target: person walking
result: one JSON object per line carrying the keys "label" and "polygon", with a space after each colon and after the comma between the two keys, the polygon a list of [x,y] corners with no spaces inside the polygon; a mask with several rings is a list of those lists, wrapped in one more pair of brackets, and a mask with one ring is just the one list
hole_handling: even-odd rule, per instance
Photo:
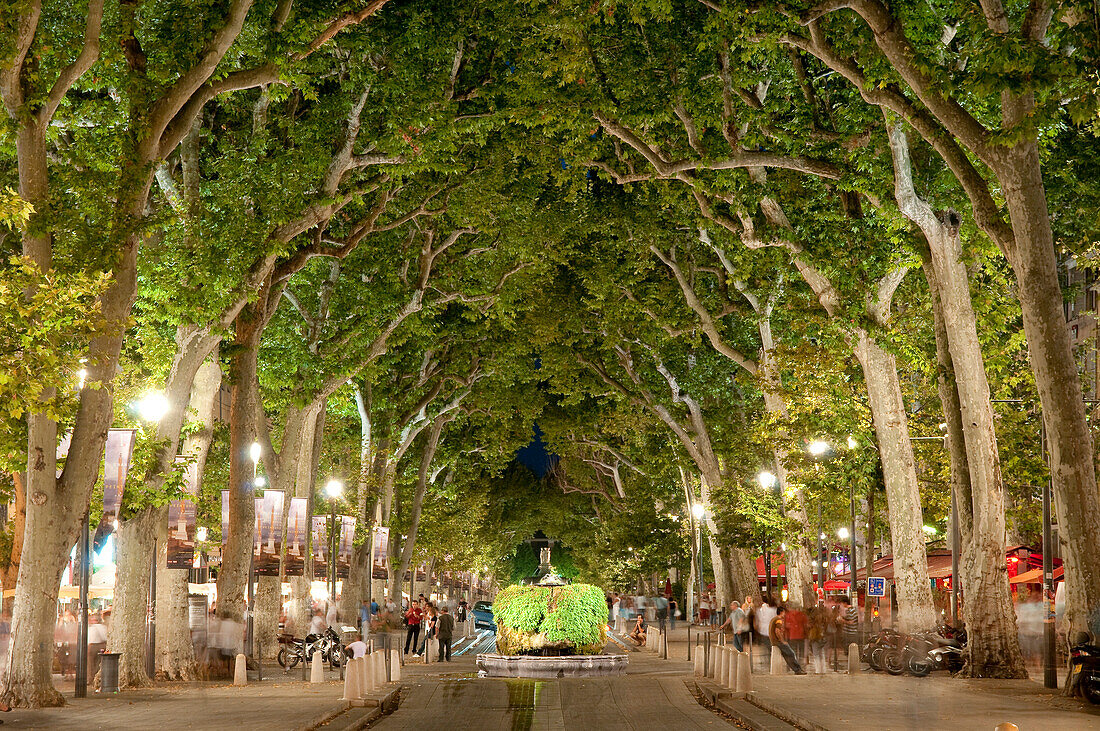
{"label": "person walking", "polygon": [[815,674],[824,674],[826,667],[825,649],[828,640],[827,635],[827,628],[829,621],[828,613],[823,599],[819,599],[817,605],[809,611],[807,637],[810,647],[810,651],[814,666]]}
{"label": "person walking", "polygon": [[734,629],[737,642],[741,651],[747,651],[751,646],[751,634],[753,615],[752,597],[747,596],[744,604],[737,609],[739,613],[735,619]]}
{"label": "person walking", "polygon": [[435,631],[439,645],[439,661],[451,662],[451,648],[454,626],[454,618],[449,612],[448,606],[444,605],[437,619]]}
{"label": "person walking", "polygon": [[404,654],[408,655],[410,651],[410,643],[413,652],[416,652],[420,632],[421,620],[421,609],[418,603],[411,602],[403,616],[407,628],[406,639],[404,649]]}
{"label": "person walking", "polygon": [[805,642],[808,618],[805,612],[798,606],[792,606],[786,610],[785,623],[787,631],[788,641],[795,653],[800,663],[805,661]]}
{"label": "person walking", "polygon": [[427,661],[429,648],[429,643],[434,637],[435,628],[438,611],[434,603],[423,599],[422,606],[421,633],[420,646],[416,655],[422,657]]}
{"label": "person walking", "polygon": [[770,595],[763,595],[761,606],[755,611],[755,622],[754,629],[756,637],[760,644],[763,661],[766,668],[770,657],[770,624],[777,614],[774,601]]}
{"label": "person walking", "polygon": [[781,605],[776,608],[776,613],[769,625],[769,640],[772,645],[778,647],[789,668],[797,675],[803,675],[807,674],[799,662],[794,651],[788,643],[787,629],[784,618],[785,608]]}

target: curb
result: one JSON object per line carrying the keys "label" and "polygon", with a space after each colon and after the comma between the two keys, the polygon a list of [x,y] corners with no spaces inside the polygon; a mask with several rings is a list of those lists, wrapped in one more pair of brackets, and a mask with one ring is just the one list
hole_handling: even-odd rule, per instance
{"label": "curb", "polygon": [[354,709],[371,708],[364,716],[358,719],[346,729],[360,729],[365,728],[385,714],[392,713],[399,706],[399,694],[403,687],[399,685],[389,689],[381,696],[369,699],[366,704],[362,701],[355,702],[341,701],[340,705],[320,715],[305,725],[299,727],[294,731],[314,731],[333,722]]}
{"label": "curb", "polygon": [[746,696],[745,700],[749,703],[777,718],[808,731],[831,731],[830,729],[802,716],[795,714],[768,701],[763,700],[755,693],[751,693]]}

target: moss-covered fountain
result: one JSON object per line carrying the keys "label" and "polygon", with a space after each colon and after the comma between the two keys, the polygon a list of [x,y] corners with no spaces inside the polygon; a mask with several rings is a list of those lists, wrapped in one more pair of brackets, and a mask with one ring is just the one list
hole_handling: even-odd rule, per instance
{"label": "moss-covered fountain", "polygon": [[544,555],[541,575],[534,584],[509,586],[499,592],[493,601],[493,613],[497,628],[497,654],[478,654],[477,667],[490,677],[527,677],[538,678],[575,677],[623,674],[627,663],[626,655],[612,655],[602,653],[607,641],[607,606],[604,592],[598,587],[586,584],[569,584],[555,574]]}

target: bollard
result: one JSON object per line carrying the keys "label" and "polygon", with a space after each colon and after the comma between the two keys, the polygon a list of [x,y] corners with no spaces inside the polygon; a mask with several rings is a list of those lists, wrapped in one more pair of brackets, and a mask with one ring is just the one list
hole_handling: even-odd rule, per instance
{"label": "bollard", "polygon": [[233,684],[239,686],[247,685],[247,663],[246,656],[242,653],[235,656],[234,677]]}
{"label": "bollard", "polygon": [[703,653],[703,646],[701,644],[696,645],[695,654],[693,659],[694,663],[694,673],[695,677],[703,677],[705,668],[705,659]]}
{"label": "bollard", "polygon": [[352,659],[347,662],[347,666],[344,678],[344,686],[342,700],[349,702],[358,700],[362,697],[361,684],[360,669],[358,661]]}
{"label": "bollard", "polygon": [[784,674],[785,666],[785,662],[779,649],[774,643],[771,648],[770,667],[770,675],[779,675]]}
{"label": "bollard", "polygon": [[715,682],[720,686],[724,686],[726,678],[728,674],[728,670],[730,659],[729,647],[724,645],[718,647],[718,660],[715,675]]}
{"label": "bollard", "polygon": [[727,664],[727,673],[724,684],[733,692],[736,687],[736,678],[739,659],[741,653],[734,648],[731,648],[729,654],[729,661]]}
{"label": "bollard", "polygon": [[392,682],[399,682],[401,679],[400,649],[395,648],[390,651],[390,669],[389,680]]}
{"label": "bollard", "polygon": [[369,655],[355,661],[359,666],[359,684],[361,697],[367,697],[373,688],[373,677],[372,667],[368,664],[367,659]]}
{"label": "bollard", "polygon": [[365,661],[370,665],[371,670],[368,676],[370,680],[370,689],[373,691],[379,690],[383,685],[385,681],[377,672],[377,658],[373,655],[366,655]]}
{"label": "bollard", "polygon": [[850,643],[848,650],[848,675],[855,675],[859,673],[861,669],[861,666],[859,656],[859,646],[855,643]]}
{"label": "bollard", "polygon": [[321,651],[318,650],[313,653],[312,664],[310,676],[310,683],[320,683],[324,682],[324,676],[323,657]]}
{"label": "bollard", "polygon": [[737,658],[735,692],[744,693],[752,692],[751,669],[751,659],[749,653],[740,653]]}
{"label": "bollard", "polygon": [[1005,722],[997,725],[994,729],[994,731],[1019,731],[1019,727],[1015,724],[1010,722]]}
{"label": "bollard", "polygon": [[386,655],[384,649],[374,653],[375,671],[375,676],[376,687],[381,688],[387,683],[386,670]]}

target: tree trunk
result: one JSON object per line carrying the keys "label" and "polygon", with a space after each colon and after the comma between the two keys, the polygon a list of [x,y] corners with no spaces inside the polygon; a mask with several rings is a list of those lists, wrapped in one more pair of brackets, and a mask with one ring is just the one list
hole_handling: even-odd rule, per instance
{"label": "tree trunk", "polygon": [[964,605],[968,633],[967,664],[963,672],[968,677],[1026,678],[1026,670],[1019,646],[1016,620],[1006,569],[1004,493],[990,396],[965,267],[961,260],[962,250],[956,221],[941,222],[937,230],[926,230],[938,291],[933,293],[940,301],[959,401],[961,422],[969,476],[972,528],[966,546],[968,571],[961,577],[968,598]]}
{"label": "tree trunk", "polygon": [[895,584],[899,605],[899,629],[904,633],[934,628],[937,623],[930,587],[924,541],[922,508],[907,420],[894,356],[883,349],[864,332],[859,330],[855,353],[864,373],[886,487],[895,571]]}
{"label": "tree trunk", "polygon": [[222,565],[217,578],[217,617],[243,622],[248,585],[250,564],[254,541],[255,512],[252,467],[247,461],[250,445],[256,437],[256,387],[257,357],[263,320],[255,305],[249,304],[236,320],[236,348],[231,362],[229,379],[232,384],[230,414],[230,465],[228,485],[229,525],[222,552]]}
{"label": "tree trunk", "polygon": [[[167,506],[160,509],[157,519],[158,561],[156,596],[156,674],[158,679],[190,681],[196,678],[194,651],[190,631],[188,599],[188,569],[167,569]],[[215,398],[220,388],[222,373],[216,357],[204,362],[194,377],[188,408],[190,422],[196,426],[187,437],[180,451],[182,455],[194,457],[194,465],[186,474],[191,481],[183,488],[196,499],[199,494],[213,432]]]}
{"label": "tree trunk", "polygon": [[1066,600],[1065,620],[1069,634],[1086,628],[1089,614],[1100,604],[1100,553],[1096,549],[1096,538],[1100,533],[1100,493],[1097,488],[1092,437],[1086,419],[1081,385],[1063,309],[1063,301],[1058,276],[1056,255],[1036,142],[1032,141],[1018,145],[1009,155],[1006,164],[997,168],[1017,245],[1013,263],[1030,358],[1039,393],[1047,435],[1062,556],[1065,568]]}
{"label": "tree trunk", "polygon": [[150,577],[154,545],[156,541],[158,508],[146,507],[132,518],[121,523],[115,534],[115,543],[117,559],[112,615],[108,635],[107,652],[119,653],[119,688],[144,688],[152,683],[146,671],[145,652]]}
{"label": "tree trunk", "polygon": [[[321,407],[316,413],[311,424],[307,424],[308,438],[302,438],[303,450],[309,450],[299,458],[294,490],[294,497],[307,498],[307,515],[312,516],[313,496],[323,437],[325,417],[325,408]],[[305,636],[310,622],[312,600],[311,593],[311,582],[313,578],[313,561],[307,556],[302,577],[291,577],[291,597],[287,615],[296,636]],[[313,525],[310,519],[306,526]]]}

